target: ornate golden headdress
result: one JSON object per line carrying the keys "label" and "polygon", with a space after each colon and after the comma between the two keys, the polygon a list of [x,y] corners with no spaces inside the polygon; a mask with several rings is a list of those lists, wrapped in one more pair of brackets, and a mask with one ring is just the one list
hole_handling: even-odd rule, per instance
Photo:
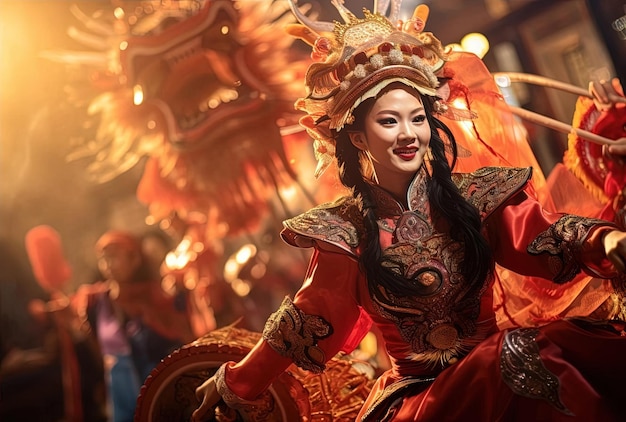
{"label": "ornate golden headdress", "polygon": [[[292,10],[301,24],[290,25],[287,29],[290,34],[303,40],[313,47],[311,56],[314,61],[308,68],[305,81],[308,95],[297,101],[296,108],[307,113],[299,122],[314,139],[314,147],[318,165],[314,175],[319,176],[333,160],[335,153],[335,141],[331,134],[331,129],[339,130],[353,121],[352,111],[365,100],[374,97],[385,87],[391,83],[398,81],[414,88],[424,95],[435,96],[438,80],[434,73],[442,67],[446,56],[439,40],[430,33],[423,31],[429,10],[426,5],[418,5],[410,19],[405,22],[397,19],[401,0],[383,1],[378,2],[375,12],[363,9],[364,17],[358,18],[344,6],[342,0],[331,0],[345,22],[319,22],[311,20],[300,11],[296,5],[297,0],[289,0]],[[384,16],[387,8],[391,9],[389,17]]]}

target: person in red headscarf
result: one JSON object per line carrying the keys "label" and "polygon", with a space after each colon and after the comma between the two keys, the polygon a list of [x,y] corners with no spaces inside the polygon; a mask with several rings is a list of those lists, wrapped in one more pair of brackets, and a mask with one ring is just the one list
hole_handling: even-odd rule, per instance
{"label": "person in red headscarf", "polygon": [[112,406],[113,422],[133,421],[137,397],[143,381],[162,359],[179,347],[195,338],[190,325],[184,302],[166,293],[161,287],[160,279],[156,278],[142,250],[140,239],[131,233],[125,231],[111,230],[102,235],[94,247],[103,281],[80,287],[72,300],[79,316],[87,323],[98,340],[109,377],[109,396]]}

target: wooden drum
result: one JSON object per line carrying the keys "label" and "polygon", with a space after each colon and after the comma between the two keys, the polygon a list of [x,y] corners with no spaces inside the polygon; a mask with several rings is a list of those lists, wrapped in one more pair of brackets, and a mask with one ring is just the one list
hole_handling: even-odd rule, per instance
{"label": "wooden drum", "polygon": [[[258,333],[231,326],[213,331],[195,341],[180,348],[161,361],[146,379],[138,397],[134,422],[188,422],[192,413],[200,404],[195,395],[195,388],[215,373],[223,362],[241,360],[262,336]],[[293,365],[275,381],[270,389],[276,405],[268,421],[285,422],[303,421],[312,422],[353,422],[370,390],[373,382],[371,378],[349,359],[337,356],[327,363],[327,368],[322,374],[314,374]],[[217,415],[216,421],[231,421],[242,420],[240,415]]]}

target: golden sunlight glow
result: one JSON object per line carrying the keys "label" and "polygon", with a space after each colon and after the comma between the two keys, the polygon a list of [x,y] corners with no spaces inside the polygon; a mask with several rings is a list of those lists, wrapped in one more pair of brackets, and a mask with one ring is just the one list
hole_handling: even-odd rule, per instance
{"label": "golden sunlight glow", "polygon": [[141,85],[135,85],[133,88],[133,101],[135,105],[139,105],[143,103],[144,97],[143,89]]}
{"label": "golden sunlight glow", "polygon": [[483,34],[477,33],[469,33],[462,38],[461,43],[463,50],[476,54],[479,58],[483,58],[489,49],[489,43],[487,39]]}

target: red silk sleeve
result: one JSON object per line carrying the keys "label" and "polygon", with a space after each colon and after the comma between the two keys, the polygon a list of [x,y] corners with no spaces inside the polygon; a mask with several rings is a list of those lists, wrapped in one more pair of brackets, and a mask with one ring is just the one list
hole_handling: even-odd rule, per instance
{"label": "red silk sleeve", "polygon": [[[357,302],[356,289],[359,272],[358,263],[352,258],[344,254],[322,251],[316,248],[311,260],[303,285],[292,302],[305,314],[319,316],[329,323],[332,328],[331,334],[327,337],[319,340],[317,346],[324,352],[326,361],[330,359],[340,351],[354,347],[367,331],[369,319],[365,318]],[[227,366],[225,376],[228,387],[238,396],[247,400],[252,400],[269,387],[276,378],[293,363],[291,359],[280,355],[264,340],[260,340],[250,353],[239,362]]]}
{"label": "red silk sleeve", "polygon": [[[530,198],[524,193],[520,193],[510,200],[490,217],[486,223],[489,240],[495,255],[496,262],[502,266],[520,274],[554,280],[558,274],[554,264],[554,257],[548,253],[530,254],[527,248],[537,237],[563,216],[563,214],[546,212],[542,207],[540,203]],[[617,273],[605,255],[602,243],[602,236],[606,231],[616,228],[609,222],[592,227],[583,239],[576,239],[582,243],[569,249],[575,253],[573,257],[582,271],[592,276],[611,277]]]}
{"label": "red silk sleeve", "polygon": [[360,272],[358,262],[353,258],[344,254],[328,252],[320,249],[315,250],[303,288],[295,295],[294,303],[306,314],[320,316],[332,325],[333,335],[319,341],[319,345],[325,352],[328,360],[340,351],[351,352],[358,344],[370,327],[371,321],[367,315],[360,307],[357,299],[359,282],[362,276]]}

